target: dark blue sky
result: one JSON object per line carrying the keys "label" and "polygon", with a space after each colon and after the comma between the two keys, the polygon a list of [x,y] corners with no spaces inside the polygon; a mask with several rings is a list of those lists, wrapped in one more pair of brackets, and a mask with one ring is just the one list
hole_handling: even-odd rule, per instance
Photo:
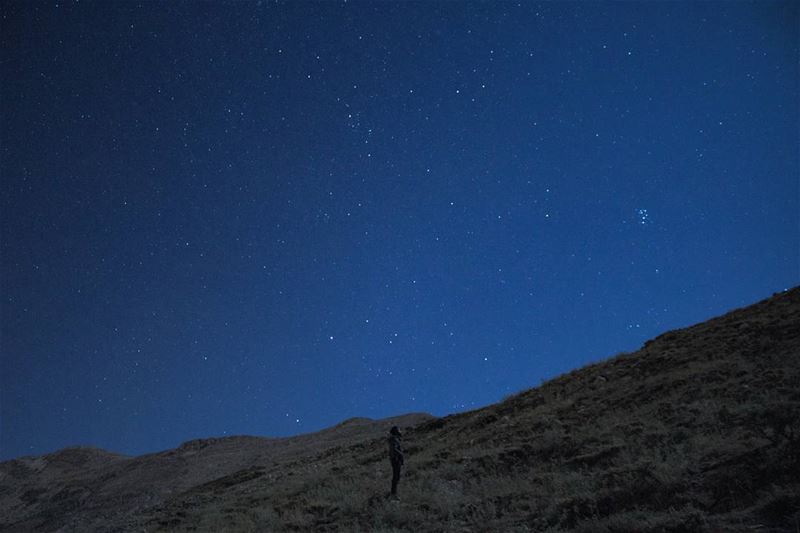
{"label": "dark blue sky", "polygon": [[440,415],[484,405],[566,371],[638,346],[648,338],[755,301],[800,282],[798,199],[798,6],[797,2],[607,3],[226,3],[32,2],[1,3],[2,325],[0,379],[0,458],[10,458],[84,443],[134,455],[167,448],[192,438],[237,434],[280,436],[315,430],[354,416],[382,417],[418,410]]}

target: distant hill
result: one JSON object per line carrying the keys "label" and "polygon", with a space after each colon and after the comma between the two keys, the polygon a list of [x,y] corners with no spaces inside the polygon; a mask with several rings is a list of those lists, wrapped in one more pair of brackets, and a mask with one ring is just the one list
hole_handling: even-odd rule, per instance
{"label": "distant hill", "polygon": [[[679,532],[800,532],[800,287],[701,324],[664,334],[648,342],[640,350],[579,369],[488,407],[442,418],[417,413],[385,420],[353,419],[318,433],[283,439],[239,437],[190,441],[174,450],[137,457],[122,456],[90,448],[73,448],[40,457],[27,457],[0,463],[0,531],[259,531],[478,531]],[[402,427],[408,458],[400,485],[400,501],[386,500],[390,473],[384,436],[392,424]]]}

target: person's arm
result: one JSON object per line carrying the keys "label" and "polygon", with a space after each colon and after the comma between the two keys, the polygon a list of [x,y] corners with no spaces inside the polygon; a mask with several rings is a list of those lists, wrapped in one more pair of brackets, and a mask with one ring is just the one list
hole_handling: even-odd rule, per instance
{"label": "person's arm", "polygon": [[396,456],[398,457],[401,464],[404,462],[404,454],[400,441],[400,439],[394,439],[394,448]]}

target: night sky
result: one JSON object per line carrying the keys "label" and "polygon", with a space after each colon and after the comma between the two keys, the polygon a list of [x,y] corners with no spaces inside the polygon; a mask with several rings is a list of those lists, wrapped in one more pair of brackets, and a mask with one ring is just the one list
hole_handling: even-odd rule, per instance
{"label": "night sky", "polygon": [[0,3],[2,290],[0,459],[44,453],[71,445],[91,445],[131,455],[166,449],[193,438],[241,434],[283,436],[317,430],[357,415],[374,418],[421,411],[442,415],[483,406],[566,371],[640,346],[644,340],[756,301],[800,283],[798,2],[532,3],[5,2]]}

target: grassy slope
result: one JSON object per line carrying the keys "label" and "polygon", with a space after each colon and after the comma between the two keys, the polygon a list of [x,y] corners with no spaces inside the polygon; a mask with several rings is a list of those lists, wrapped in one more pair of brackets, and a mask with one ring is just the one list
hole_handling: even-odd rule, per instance
{"label": "grassy slope", "polygon": [[[245,466],[239,461],[228,474],[163,495],[155,505],[140,505],[126,513],[92,519],[90,524],[78,513],[71,520],[74,528],[101,530],[130,529],[153,531],[578,531],[800,531],[800,292],[799,288],[702,324],[662,335],[638,351],[579,369],[489,407],[440,419],[415,419],[405,431],[408,460],[400,485],[401,502],[385,500],[390,474],[383,435],[387,422],[327,443],[312,436],[292,453],[255,455]],[[329,437],[346,428],[328,430]]]}

